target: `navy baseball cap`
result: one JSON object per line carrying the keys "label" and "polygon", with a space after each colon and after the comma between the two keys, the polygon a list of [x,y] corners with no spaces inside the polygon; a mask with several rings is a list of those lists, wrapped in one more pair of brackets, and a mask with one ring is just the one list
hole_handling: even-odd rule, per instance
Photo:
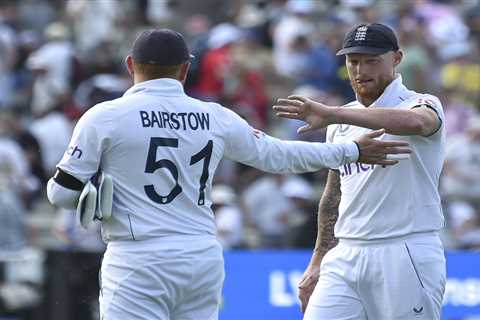
{"label": "navy baseball cap", "polygon": [[166,66],[178,65],[187,61],[195,57],[189,53],[190,51],[183,36],[178,32],[168,29],[151,29],[142,32],[136,39],[133,44],[132,53],[133,60],[138,63],[147,64],[152,64]]}
{"label": "navy baseball cap", "polygon": [[347,33],[344,39],[342,49],[337,52],[336,55],[343,55],[353,53],[357,53],[378,55],[383,54],[389,51],[395,51],[399,50],[398,40],[393,30],[385,25],[377,23],[371,23],[367,24],[361,24],[355,27]]}

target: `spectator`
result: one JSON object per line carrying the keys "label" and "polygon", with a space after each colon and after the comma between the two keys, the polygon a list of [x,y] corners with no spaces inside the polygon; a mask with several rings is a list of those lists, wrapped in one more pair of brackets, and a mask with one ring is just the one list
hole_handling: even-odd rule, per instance
{"label": "spectator", "polygon": [[[246,118],[258,128],[282,138],[324,142],[324,131],[297,135],[300,124],[294,120],[273,119],[269,107],[276,98],[295,93],[334,105],[341,105],[355,98],[348,79],[343,58],[331,54],[340,48],[346,28],[361,22],[380,21],[396,27],[405,54],[399,70],[408,86],[419,92],[436,91],[444,106],[448,148],[447,161],[443,175],[441,189],[445,194],[444,210],[450,220],[446,230],[446,248],[479,249],[479,240],[479,143],[474,134],[480,111],[480,4],[475,1],[417,0],[400,1],[356,0],[320,1],[308,0],[200,1],[158,0],[123,1],[115,0],[0,0],[0,132],[0,219],[0,248],[19,248],[31,244],[44,250],[45,245],[63,249],[102,250],[97,228],[85,232],[75,227],[76,221],[71,212],[59,211],[45,204],[44,188],[46,177],[51,175],[68,142],[75,119],[97,102],[121,95],[128,84],[123,59],[129,49],[129,44],[140,30],[152,27],[165,27],[183,30],[195,55],[185,89],[190,94],[225,103]],[[307,245],[315,226],[316,210],[308,209],[309,201],[305,195],[323,186],[326,170],[303,176],[301,182],[291,182],[290,177],[275,177],[224,159],[220,165],[214,183],[231,190],[234,204],[222,205],[217,216],[220,228],[240,230],[233,238],[242,240],[226,247],[231,248],[286,247]],[[17,304],[16,291],[0,283],[0,319],[5,315],[2,302]],[[38,318],[87,320],[82,312],[66,315],[55,310]],[[56,279],[63,264],[53,260],[55,274],[46,278]],[[78,288],[84,287],[85,280],[79,272],[74,275]],[[79,309],[90,310],[84,300]],[[56,300],[52,305],[68,309]]]}
{"label": "spectator", "polygon": [[467,102],[458,94],[456,90],[452,89],[444,88],[439,98],[443,101],[445,116],[445,126],[446,130],[447,138],[453,137],[455,135],[460,134],[464,134],[468,124],[469,119],[474,118],[478,112],[473,105]]}
{"label": "spectator", "polygon": [[451,139],[446,150],[446,158],[443,179],[443,193],[448,199],[463,200],[461,201],[473,202],[480,206],[480,116],[472,117],[468,122],[465,134],[458,135]]}
{"label": "spectator", "polygon": [[44,195],[43,194],[43,189],[47,181],[47,177],[43,168],[42,157],[40,146],[37,140],[25,127],[19,115],[8,111],[0,111],[0,126],[3,128],[4,136],[13,140],[21,149],[22,157],[25,158],[27,171],[24,178],[19,178],[19,182],[23,179],[23,183],[21,195],[25,209],[32,209],[35,200]]}
{"label": "spectator", "polygon": [[427,39],[441,61],[446,61],[464,54],[469,51],[468,37],[469,35],[469,29],[462,20],[460,14],[451,6],[433,1],[414,1],[414,11],[423,21],[428,35]]}
{"label": "spectator", "polygon": [[288,247],[299,248],[314,248],[317,231],[316,224],[317,224],[316,203],[318,196],[309,182],[299,177],[291,177],[281,186],[281,191],[291,202],[293,206],[293,210],[290,214],[289,232],[287,236],[288,240]]}
{"label": "spectator", "polygon": [[34,137],[38,140],[42,154],[42,162],[47,176],[51,176],[56,170],[55,166],[62,157],[65,150],[68,145],[73,128],[71,123],[65,115],[65,114],[57,110],[51,110],[44,116],[33,121],[30,126],[30,130]]}
{"label": "spectator", "polygon": [[247,215],[251,218],[259,233],[260,237],[260,246],[268,248],[281,248],[286,246],[285,234],[289,226],[289,216],[293,208],[292,204],[286,196],[278,191],[282,185],[285,177],[280,175],[264,175],[249,185],[244,191],[242,195],[242,202],[246,209]]}
{"label": "spectator", "polygon": [[231,66],[231,49],[234,43],[241,38],[241,33],[239,29],[231,24],[225,23],[216,26],[212,29],[208,41],[208,46],[210,50],[206,53],[201,62],[199,78],[197,83],[197,87],[193,89],[195,94],[201,98],[217,101],[222,99],[224,90],[225,78],[230,70]]}
{"label": "spectator", "polygon": [[20,147],[17,143],[8,137],[6,137],[4,132],[0,134],[0,224],[1,228],[0,237],[0,251],[4,252],[7,251],[13,252],[20,249],[26,244],[26,240],[24,226],[25,220],[24,211],[24,207],[22,203],[22,197],[25,191],[28,174],[28,165]]}
{"label": "spectator", "polygon": [[[314,1],[310,0],[228,1],[219,6],[217,1],[207,0],[201,5],[189,2],[144,0],[136,2],[112,1],[0,1],[0,109],[12,110],[7,122],[8,141],[14,140],[20,145],[23,158],[27,159],[28,167],[19,202],[24,209],[33,210],[32,219],[37,222],[36,206],[42,207],[40,215],[53,220],[57,216],[51,208],[44,210],[42,193],[45,176],[50,174],[59,158],[71,133],[72,123],[78,116],[96,102],[120,95],[125,87],[125,71],[121,64],[131,38],[140,30],[151,26],[184,28],[195,54],[187,89],[189,93],[224,103],[244,116],[258,128],[285,137],[321,142],[324,138],[323,132],[297,136],[297,122],[272,120],[268,108],[272,100],[287,93],[299,93],[331,104],[340,105],[354,98],[346,73],[343,58],[332,55],[340,46],[346,26],[365,21],[385,21],[397,27],[406,55],[399,67],[405,82],[417,91],[430,90],[439,92],[445,107],[445,124],[452,151],[446,169],[443,190],[449,194],[450,201],[446,204],[445,211],[450,211],[450,205],[458,202],[477,209],[470,193],[479,185],[474,181],[466,188],[463,180],[454,174],[456,158],[474,154],[478,143],[470,139],[470,119],[477,117],[480,109],[479,66],[480,29],[478,4],[467,1],[456,3],[445,1],[405,1],[401,3],[368,0]],[[282,179],[264,175],[244,166],[223,161],[215,182],[233,187],[238,195],[253,194],[246,202],[246,212],[243,232],[245,245],[284,247],[288,245],[281,239],[285,233],[294,234],[297,218],[295,200],[282,194],[273,196],[277,201],[264,200],[284,185]],[[321,186],[324,181],[324,171],[303,177],[313,186]],[[466,193],[457,192],[457,185],[464,189]],[[458,233],[452,224],[452,235]],[[260,231],[260,243],[255,236]],[[461,247],[466,246],[455,238]],[[262,201],[272,205],[265,207]],[[49,221],[41,224],[49,227]]]}
{"label": "spectator", "polygon": [[402,74],[402,78],[407,86],[416,88],[419,92],[423,92],[429,88],[428,77],[431,73],[433,73],[431,61],[427,48],[422,44],[425,40],[423,34],[422,25],[418,23],[415,19],[407,18],[400,20],[400,28],[398,29],[399,37],[404,54],[404,58],[398,68],[398,72]]}
{"label": "spectator", "polygon": [[217,236],[224,249],[233,249],[241,247],[243,243],[243,214],[237,203],[236,195],[233,189],[227,185],[222,185],[221,184],[213,186],[211,196],[213,205],[212,208],[214,213],[217,227]]}
{"label": "spectator", "polygon": [[468,250],[480,250],[480,212],[477,205],[477,209],[467,202],[455,201],[447,205],[447,211],[451,225],[453,238],[456,242],[456,246],[461,249]]}
{"label": "spectator", "polygon": [[466,50],[462,54],[458,53],[456,57],[444,65],[440,68],[440,78],[442,86],[447,89],[453,90],[459,94],[464,99],[478,105],[480,98],[480,60],[478,57],[470,56]]}
{"label": "spectator", "polygon": [[310,0],[289,0],[286,5],[286,13],[280,20],[273,30],[273,49],[275,65],[277,72],[284,77],[290,77],[297,71],[291,66],[292,52],[292,45],[295,38],[298,34],[312,34],[314,30],[314,24],[312,18],[312,14],[315,8],[315,3]]}
{"label": "spectator", "polygon": [[122,7],[120,1],[116,0],[106,1],[95,0],[87,1],[68,0],[65,11],[67,15],[71,20],[77,45],[81,53],[87,53],[103,41],[111,39],[115,34],[115,23],[122,13]]}
{"label": "spectator", "polygon": [[17,57],[16,48],[16,44],[15,33],[13,29],[2,21],[2,12],[0,11],[0,81],[0,105],[9,105],[12,93],[11,71]]}
{"label": "spectator", "polygon": [[70,35],[66,26],[60,23],[51,23],[45,31],[45,35],[48,41],[42,46],[31,54],[26,63],[28,68],[36,75],[33,85],[32,100],[31,110],[34,115],[41,116],[53,109],[63,104],[67,99],[68,95],[71,91],[70,84],[74,59],[74,49],[69,39]]}
{"label": "spectator", "polygon": [[329,48],[321,43],[314,44],[309,34],[300,33],[292,38],[291,46],[290,65],[292,69],[292,74],[299,85],[308,85],[316,87],[320,90],[326,91],[330,91],[333,89],[332,85],[335,80],[335,72],[338,67],[335,55]]}

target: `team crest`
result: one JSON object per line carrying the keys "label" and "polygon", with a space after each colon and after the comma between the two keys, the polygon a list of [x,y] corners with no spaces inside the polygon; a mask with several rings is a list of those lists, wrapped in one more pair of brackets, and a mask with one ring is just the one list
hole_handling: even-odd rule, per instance
{"label": "team crest", "polygon": [[360,26],[357,30],[355,36],[355,41],[364,41],[366,39],[366,35],[368,28],[367,26]]}

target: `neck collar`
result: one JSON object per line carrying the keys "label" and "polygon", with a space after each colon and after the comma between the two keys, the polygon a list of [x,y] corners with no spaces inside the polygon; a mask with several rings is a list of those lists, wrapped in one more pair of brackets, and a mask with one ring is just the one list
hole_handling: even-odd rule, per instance
{"label": "neck collar", "polygon": [[157,94],[172,96],[180,96],[185,94],[183,86],[181,82],[175,79],[169,78],[159,78],[140,82],[134,85],[125,92],[123,96],[126,96],[142,92],[142,93]]}
{"label": "neck collar", "polygon": [[[394,78],[391,82],[384,90],[382,94],[370,105],[367,107],[373,107],[378,106],[383,107],[389,105],[389,102],[391,102],[393,97],[398,96],[402,91],[406,90],[406,88],[403,84],[401,75],[397,73]],[[358,98],[358,94],[357,96],[357,102],[362,105],[363,105]]]}

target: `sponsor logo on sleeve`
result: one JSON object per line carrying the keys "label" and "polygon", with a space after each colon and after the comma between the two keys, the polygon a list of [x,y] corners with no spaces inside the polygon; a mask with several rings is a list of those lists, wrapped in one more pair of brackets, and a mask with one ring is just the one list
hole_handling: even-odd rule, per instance
{"label": "sponsor logo on sleeve", "polygon": [[66,153],[72,157],[77,157],[75,158],[80,159],[82,157],[83,151],[77,146],[70,146],[67,151]]}

